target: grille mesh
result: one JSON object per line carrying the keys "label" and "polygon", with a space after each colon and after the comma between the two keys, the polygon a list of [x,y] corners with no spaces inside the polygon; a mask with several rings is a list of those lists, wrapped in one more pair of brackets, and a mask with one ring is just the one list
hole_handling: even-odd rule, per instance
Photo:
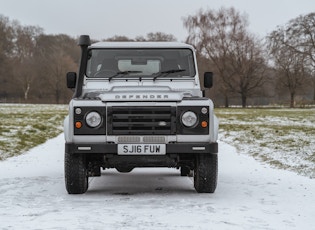
{"label": "grille mesh", "polygon": [[108,108],[108,134],[111,135],[168,135],[175,134],[176,130],[176,111],[175,107],[166,106],[162,107],[118,107],[114,106]]}

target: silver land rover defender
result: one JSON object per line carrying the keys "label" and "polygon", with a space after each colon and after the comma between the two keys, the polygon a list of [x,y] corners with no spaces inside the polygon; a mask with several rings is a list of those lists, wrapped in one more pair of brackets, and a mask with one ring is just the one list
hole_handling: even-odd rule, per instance
{"label": "silver land rover defender", "polygon": [[[170,42],[99,42],[91,45],[89,36],[83,34],[78,41],[82,53],[78,75],[73,71],[67,74],[67,87],[74,90],[74,94],[69,106],[69,114],[64,121],[65,147],[65,183],[68,194],[79,194],[87,192],[88,186],[88,178],[102,175],[100,169],[115,168],[120,172],[129,172],[138,167],[172,167],[180,169],[180,175],[186,176],[193,172],[195,191],[202,193],[214,193],[217,184],[218,164],[217,154],[218,150],[217,138],[218,132],[218,120],[214,114],[212,101],[204,96],[200,86],[195,52],[193,47],[187,44]],[[212,88],[212,73],[207,71],[204,75],[204,88]]]}

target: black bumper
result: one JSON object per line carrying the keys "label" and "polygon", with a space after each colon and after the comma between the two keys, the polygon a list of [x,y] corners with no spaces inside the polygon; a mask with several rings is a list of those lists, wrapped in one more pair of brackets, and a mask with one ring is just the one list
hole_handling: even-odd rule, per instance
{"label": "black bumper", "polygon": [[[117,144],[103,143],[82,143],[78,144],[74,143],[65,143],[65,152],[72,154],[112,154],[117,155]],[[218,143],[214,143],[178,143],[166,144],[166,154],[196,154],[201,153],[218,154]]]}

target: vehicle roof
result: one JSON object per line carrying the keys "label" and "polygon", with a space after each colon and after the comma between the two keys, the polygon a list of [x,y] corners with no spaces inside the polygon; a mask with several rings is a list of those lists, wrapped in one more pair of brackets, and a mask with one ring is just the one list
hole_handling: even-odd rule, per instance
{"label": "vehicle roof", "polygon": [[93,44],[89,47],[94,48],[189,48],[194,50],[193,46],[184,43],[176,42],[98,42]]}

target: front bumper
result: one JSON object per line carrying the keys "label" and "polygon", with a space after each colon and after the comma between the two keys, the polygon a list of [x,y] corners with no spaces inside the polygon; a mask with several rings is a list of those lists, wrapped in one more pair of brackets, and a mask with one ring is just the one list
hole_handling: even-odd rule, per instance
{"label": "front bumper", "polygon": [[[88,143],[65,143],[65,152],[72,154],[110,154],[117,155],[117,144],[105,143],[92,143],[94,144]],[[212,143],[176,143],[166,144],[166,154],[197,154],[201,153],[216,154],[218,153],[218,142]]]}

